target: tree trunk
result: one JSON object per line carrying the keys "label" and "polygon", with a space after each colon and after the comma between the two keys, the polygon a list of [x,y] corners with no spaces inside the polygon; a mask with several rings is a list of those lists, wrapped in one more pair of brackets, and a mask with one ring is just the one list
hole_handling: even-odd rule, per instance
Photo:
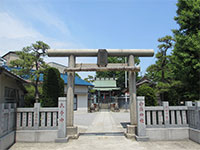
{"label": "tree trunk", "polygon": [[[36,74],[35,90],[35,100],[37,104],[39,101],[39,92],[38,88],[39,78]],[[39,58],[38,54],[37,56],[38,58],[35,63],[36,63],[36,70],[37,72],[39,68],[38,65],[38,61],[37,61]]]}
{"label": "tree trunk", "polygon": [[35,84],[35,100],[37,104],[39,101],[39,96],[38,83],[39,80],[37,76]]}

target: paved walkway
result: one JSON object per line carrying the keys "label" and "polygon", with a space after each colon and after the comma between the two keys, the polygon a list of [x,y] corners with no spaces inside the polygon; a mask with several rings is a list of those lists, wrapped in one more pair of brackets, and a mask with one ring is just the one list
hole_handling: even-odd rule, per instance
{"label": "paved walkway", "polygon": [[[83,114],[86,115],[91,115],[92,119],[90,117],[91,124],[87,126],[82,132],[78,140],[71,140],[67,143],[19,143],[13,144],[15,145],[11,147],[11,150],[39,150],[37,149],[44,150],[81,150],[103,150],[130,150],[128,149],[137,150],[198,150],[200,149],[200,145],[189,140],[185,141],[174,141],[146,142],[138,142],[134,140],[130,140],[125,138],[123,134],[124,129],[122,128],[120,119],[122,119],[122,122],[127,120],[127,114],[123,113],[101,112],[97,113],[89,114]],[[123,117],[120,117],[121,115],[123,116],[123,114],[125,118],[123,121]],[[82,127],[86,127],[87,123],[86,125],[85,123]],[[87,122],[87,120],[83,121]]]}

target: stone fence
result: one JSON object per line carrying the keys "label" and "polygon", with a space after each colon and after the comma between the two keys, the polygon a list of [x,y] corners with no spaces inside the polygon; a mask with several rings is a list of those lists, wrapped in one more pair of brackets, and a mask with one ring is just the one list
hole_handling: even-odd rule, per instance
{"label": "stone fence", "polygon": [[163,106],[149,107],[145,107],[145,112],[146,116],[145,119],[147,120],[146,123],[146,127],[149,128],[156,128],[161,127],[159,128],[168,127],[188,127],[187,116],[188,107],[186,106],[170,106],[169,107],[168,102],[163,102]]}
{"label": "stone fence", "polygon": [[66,126],[65,128],[66,120],[66,99],[65,97],[61,97],[60,99],[59,97],[58,107],[52,108],[42,108],[39,103],[35,103],[33,108],[17,108],[17,116],[16,123],[17,121],[16,128],[16,141],[19,142],[54,142],[60,138],[65,138],[66,136]]}
{"label": "stone fence", "polygon": [[15,122],[16,122],[15,118],[16,104],[14,103],[0,103],[0,149],[4,149],[7,148],[14,143],[15,139],[14,134],[15,136],[14,130],[15,132]]}
{"label": "stone fence", "polygon": [[168,102],[163,102],[161,106],[145,107],[145,104],[144,97],[137,97],[137,108],[138,124],[136,140],[149,140],[147,139],[153,140],[179,140],[186,139],[190,138],[190,139],[200,143],[200,102],[186,102],[185,106],[169,106]]}
{"label": "stone fence", "polygon": [[17,130],[23,129],[21,130],[40,129],[57,129],[58,125],[58,108],[42,108],[40,107],[40,103],[35,103],[34,108],[17,108]]}
{"label": "stone fence", "polygon": [[196,129],[200,130],[200,102],[196,102],[193,107],[191,102],[190,105],[188,107],[188,123],[190,128]]}

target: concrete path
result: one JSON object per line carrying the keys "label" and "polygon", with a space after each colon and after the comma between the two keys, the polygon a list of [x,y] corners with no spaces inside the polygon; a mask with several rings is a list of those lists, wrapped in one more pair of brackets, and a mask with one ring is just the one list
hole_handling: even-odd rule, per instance
{"label": "concrete path", "polygon": [[[98,113],[96,113],[94,118],[92,122],[87,128],[84,132],[82,132],[78,140],[71,140],[67,143],[16,143],[13,147],[12,145],[11,150],[39,150],[37,149],[44,150],[99,150],[135,150],[198,150],[200,149],[200,145],[189,140],[185,141],[171,141],[165,142],[167,141],[153,142],[138,142],[134,140],[130,140],[125,138],[123,134],[124,129],[122,127],[120,123],[119,117],[115,117],[118,115],[124,115],[124,113],[101,112]],[[87,122],[87,120],[84,121]]]}

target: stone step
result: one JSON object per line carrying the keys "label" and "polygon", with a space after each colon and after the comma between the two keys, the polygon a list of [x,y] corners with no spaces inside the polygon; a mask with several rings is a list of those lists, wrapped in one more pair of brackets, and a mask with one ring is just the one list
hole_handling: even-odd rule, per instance
{"label": "stone step", "polygon": [[102,103],[100,106],[101,109],[109,109],[110,105],[109,107],[109,104],[106,104]]}

